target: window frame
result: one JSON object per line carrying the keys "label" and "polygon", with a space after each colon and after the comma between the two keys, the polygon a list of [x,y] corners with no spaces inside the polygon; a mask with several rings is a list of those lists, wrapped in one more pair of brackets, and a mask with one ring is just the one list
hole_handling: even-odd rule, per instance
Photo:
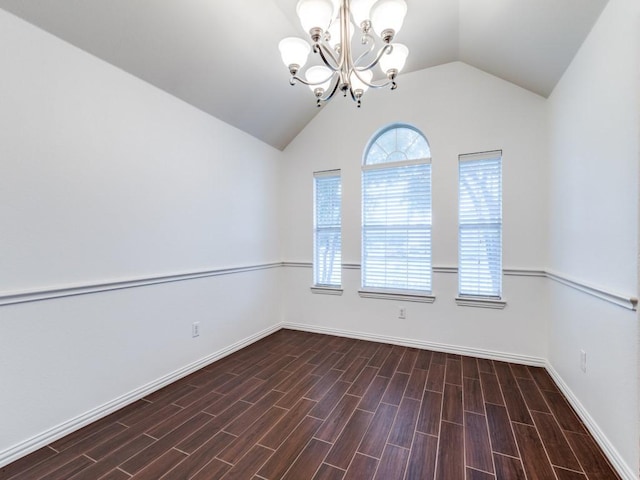
{"label": "window frame", "polygon": [[[361,209],[361,287],[358,294],[362,297],[369,298],[392,299],[416,302],[432,303],[435,299],[432,293],[433,269],[431,251],[432,253],[432,174],[430,146],[426,137],[421,131],[412,125],[401,123],[394,123],[384,127],[374,134],[369,141],[364,151],[361,172]],[[393,288],[388,287],[368,286],[366,276],[367,262],[365,258],[367,251],[365,242],[367,230],[377,228],[365,224],[366,210],[366,180],[367,172],[392,169],[395,171],[421,165],[429,166],[427,172],[429,185],[427,193],[428,215],[428,223],[426,229],[428,259],[427,280],[429,289]],[[424,157],[399,160],[368,162],[370,152],[380,138],[389,132],[402,129],[410,129],[419,136],[401,152],[397,150],[386,153],[388,158],[393,155],[397,158],[399,153],[406,152],[419,139],[428,149],[428,156]],[[420,233],[421,226],[417,226],[416,232]],[[386,223],[382,228],[387,231]]]}
{"label": "window frame", "polygon": [[[458,270],[458,294],[455,300],[458,305],[501,309],[506,306],[503,289],[503,214],[503,150],[489,151],[458,155]],[[495,215],[499,211],[499,218],[487,220],[478,217],[472,222],[464,222],[460,219],[469,212],[463,212],[463,187],[462,168],[465,162],[477,162],[490,161],[494,162],[498,160],[499,168],[498,195],[499,199],[497,203],[492,201],[487,208]],[[488,232],[493,229],[498,231],[498,237],[488,238],[492,236],[488,233],[482,238],[487,238],[495,245],[499,245],[499,252],[497,260],[488,252],[485,253],[487,260],[487,268],[490,278],[493,270],[497,270],[499,275],[497,292],[476,293],[464,292],[464,284],[469,281],[462,278],[465,274],[463,249],[468,250],[469,246],[463,245],[464,231],[480,231],[484,230]],[[495,192],[490,192],[488,196],[495,196]],[[478,291],[482,286],[478,284]],[[483,197],[485,204],[487,199]]]}

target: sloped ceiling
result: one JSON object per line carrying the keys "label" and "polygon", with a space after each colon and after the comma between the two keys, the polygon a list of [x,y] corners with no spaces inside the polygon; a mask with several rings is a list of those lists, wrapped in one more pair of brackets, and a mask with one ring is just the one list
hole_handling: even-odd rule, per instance
{"label": "sloped ceiling", "polygon": [[[305,36],[295,16],[295,0],[1,0],[1,8],[124,70],[279,149],[283,149],[306,125],[318,111],[311,93],[306,87],[288,85],[288,73],[281,61],[277,46],[280,39],[287,36]],[[409,10],[403,27],[396,40],[407,45],[411,51],[404,71],[414,71],[454,61],[462,61],[546,97],[554,88],[606,4],[608,0],[406,0]]]}

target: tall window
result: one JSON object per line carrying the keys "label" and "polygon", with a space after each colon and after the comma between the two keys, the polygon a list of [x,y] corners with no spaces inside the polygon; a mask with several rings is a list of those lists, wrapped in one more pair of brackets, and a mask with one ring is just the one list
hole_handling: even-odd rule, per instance
{"label": "tall window", "polygon": [[459,156],[459,292],[461,296],[472,296],[494,298],[501,298],[502,292],[502,151],[493,151]]}
{"label": "tall window", "polygon": [[431,293],[431,168],[430,149],[426,138],[413,126],[394,124],[384,129],[371,140],[365,152],[362,180],[362,289],[414,291],[426,294]]}
{"label": "tall window", "polygon": [[314,286],[341,287],[341,179],[339,170],[334,170],[314,173]]}

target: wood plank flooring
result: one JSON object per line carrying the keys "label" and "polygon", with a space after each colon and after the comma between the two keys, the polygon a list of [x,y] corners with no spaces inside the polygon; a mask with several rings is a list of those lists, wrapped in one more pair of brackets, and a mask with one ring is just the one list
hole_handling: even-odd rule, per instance
{"label": "wood plank flooring", "polygon": [[544,369],[370,342],[288,330],[282,330],[1,469],[0,479],[142,480],[231,479],[343,480],[352,479],[465,480],[602,480],[619,478]]}

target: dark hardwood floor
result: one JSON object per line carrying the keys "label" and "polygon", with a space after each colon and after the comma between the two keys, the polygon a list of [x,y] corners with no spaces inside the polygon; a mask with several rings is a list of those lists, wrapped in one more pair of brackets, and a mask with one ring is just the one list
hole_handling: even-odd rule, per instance
{"label": "dark hardwood floor", "polygon": [[274,334],[1,469],[0,479],[71,479],[75,480],[182,479],[354,479],[581,480],[619,478],[544,369],[370,342],[281,329]]}

